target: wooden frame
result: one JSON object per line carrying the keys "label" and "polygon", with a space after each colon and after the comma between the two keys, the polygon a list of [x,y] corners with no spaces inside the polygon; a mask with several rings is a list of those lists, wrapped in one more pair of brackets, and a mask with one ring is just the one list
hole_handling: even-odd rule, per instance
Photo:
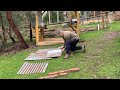
{"label": "wooden frame", "polygon": [[[71,23],[69,23],[69,27],[70,27],[76,32],[79,37],[80,33],[80,27],[79,29],[80,25],[79,27],[80,22],[80,18],[79,11],[74,11],[75,15],[75,17],[77,20],[77,21],[76,25],[74,25]],[[71,22],[72,17],[68,16],[69,18],[69,22]]]}
{"label": "wooden frame", "polygon": [[[43,36],[44,32],[44,28],[39,28],[38,22],[39,24],[38,19],[38,12],[36,15],[36,27],[35,25],[36,33],[36,45],[49,45],[53,44],[62,43],[64,42],[62,38],[45,38],[43,37],[44,35]],[[73,26],[70,22],[69,25],[73,30],[75,30],[78,36],[80,35],[80,27],[79,29],[80,18],[79,11],[74,11],[75,15],[75,17],[77,20],[76,26]],[[40,29],[40,33],[39,31]]]}

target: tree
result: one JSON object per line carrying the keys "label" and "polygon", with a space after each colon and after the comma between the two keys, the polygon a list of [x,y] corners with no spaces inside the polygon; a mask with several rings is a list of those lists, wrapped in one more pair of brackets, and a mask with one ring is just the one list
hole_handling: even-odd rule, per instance
{"label": "tree", "polygon": [[11,11],[6,11],[6,16],[10,26],[11,26],[12,29],[15,33],[19,41],[25,50],[26,48],[27,50],[28,46],[27,43],[26,43],[21,34],[17,28],[13,20],[11,15]]}
{"label": "tree", "polygon": [[7,30],[7,32],[9,36],[13,43],[15,43],[15,40],[12,36],[11,28],[9,27]]}
{"label": "tree", "polygon": [[0,19],[2,26],[3,38],[2,37],[3,41],[3,45],[4,44],[7,42],[5,29],[3,22],[2,16],[0,12]]}

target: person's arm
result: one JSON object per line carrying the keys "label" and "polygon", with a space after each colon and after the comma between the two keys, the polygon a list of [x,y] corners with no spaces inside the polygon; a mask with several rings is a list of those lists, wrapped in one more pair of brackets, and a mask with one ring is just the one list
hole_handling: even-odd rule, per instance
{"label": "person's arm", "polygon": [[64,41],[63,49],[64,47],[65,49],[65,42],[66,42],[64,37],[62,37]]}
{"label": "person's arm", "polygon": [[65,48],[65,42],[64,40],[64,44],[63,48]]}
{"label": "person's arm", "polygon": [[65,41],[64,37],[62,37],[64,41],[63,46],[58,47],[58,48],[63,49],[65,48]]}

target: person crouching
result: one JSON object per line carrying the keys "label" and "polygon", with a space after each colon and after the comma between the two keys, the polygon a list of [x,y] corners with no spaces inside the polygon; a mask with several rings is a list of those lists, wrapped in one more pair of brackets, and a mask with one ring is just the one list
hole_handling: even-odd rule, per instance
{"label": "person crouching", "polygon": [[66,59],[71,56],[73,56],[73,52],[76,50],[84,49],[83,50],[84,53],[86,51],[85,46],[85,45],[80,46],[76,46],[80,39],[79,39],[78,35],[74,32],[68,31],[64,31],[60,30],[58,34],[60,35],[58,36],[61,36],[64,40],[64,46],[61,47],[62,51],[64,48],[66,52],[66,56],[65,54],[64,59]]}

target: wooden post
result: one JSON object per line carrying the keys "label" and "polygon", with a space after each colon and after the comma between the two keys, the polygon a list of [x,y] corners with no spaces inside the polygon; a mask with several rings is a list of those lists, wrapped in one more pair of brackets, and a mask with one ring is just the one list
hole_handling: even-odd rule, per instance
{"label": "wooden post", "polygon": [[44,28],[40,28],[40,41],[44,41]]}
{"label": "wooden post", "polygon": [[48,11],[49,20],[49,24],[51,24],[51,18],[50,11]]}
{"label": "wooden post", "polygon": [[79,28],[80,20],[80,15],[78,10],[77,13],[77,28],[78,32],[77,30],[78,37],[80,34],[80,26]]}
{"label": "wooden post", "polygon": [[59,11],[57,11],[57,23],[59,23]]}
{"label": "wooden post", "polygon": [[106,27],[108,27],[108,12],[106,15]]}
{"label": "wooden post", "polygon": [[38,23],[38,12],[36,15],[36,45],[39,41],[39,36]]}
{"label": "wooden post", "polygon": [[104,30],[104,14],[102,12],[102,27]]}
{"label": "wooden post", "polygon": [[96,15],[94,10],[94,12],[94,18]]}
{"label": "wooden post", "polygon": [[77,34],[79,37],[80,31],[79,25],[80,23],[80,18],[79,11],[75,11],[75,15],[77,20],[76,30],[77,28]]}

